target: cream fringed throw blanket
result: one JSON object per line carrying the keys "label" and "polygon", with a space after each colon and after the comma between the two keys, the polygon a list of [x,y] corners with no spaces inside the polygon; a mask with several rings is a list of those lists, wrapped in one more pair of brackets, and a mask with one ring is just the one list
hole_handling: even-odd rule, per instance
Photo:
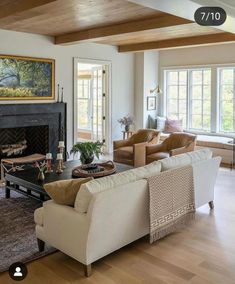
{"label": "cream fringed throw blanket", "polygon": [[195,217],[194,183],[193,182],[193,171],[192,166],[187,166],[163,172],[158,175],[148,178],[149,191],[150,197],[150,244],[173,232],[186,224]]}

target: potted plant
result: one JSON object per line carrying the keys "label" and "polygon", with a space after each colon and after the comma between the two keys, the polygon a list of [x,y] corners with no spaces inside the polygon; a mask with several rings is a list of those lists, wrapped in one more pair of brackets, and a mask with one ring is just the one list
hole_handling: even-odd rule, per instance
{"label": "potted plant", "polygon": [[133,125],[134,125],[134,121],[133,117],[132,117],[128,115],[118,120],[118,122],[122,125],[120,126],[124,126],[125,127],[125,131],[127,132],[130,131],[130,126]]}
{"label": "potted plant", "polygon": [[96,142],[79,142],[74,145],[71,150],[70,153],[76,155],[79,151],[80,155],[80,160],[82,164],[91,164],[93,161],[95,155],[99,160],[99,155],[102,154],[102,149],[103,143],[102,143],[98,141]]}

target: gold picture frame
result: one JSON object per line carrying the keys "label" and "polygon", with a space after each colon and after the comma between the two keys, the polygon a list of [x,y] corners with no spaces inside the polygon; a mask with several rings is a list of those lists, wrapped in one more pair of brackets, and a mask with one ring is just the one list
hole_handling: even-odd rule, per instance
{"label": "gold picture frame", "polygon": [[13,100],[55,100],[55,60],[51,59],[31,57],[27,57],[8,55],[0,55],[0,101]]}

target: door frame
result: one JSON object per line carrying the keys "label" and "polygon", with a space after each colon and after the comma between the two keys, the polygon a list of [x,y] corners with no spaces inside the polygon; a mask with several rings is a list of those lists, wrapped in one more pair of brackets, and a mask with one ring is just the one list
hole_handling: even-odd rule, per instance
{"label": "door frame", "polygon": [[74,77],[73,75],[74,80],[73,101],[74,105],[73,112],[73,141],[74,145],[76,142],[77,120],[76,114],[77,106],[77,69],[78,63],[96,64],[99,65],[105,66],[105,69],[107,73],[106,81],[105,79],[106,100],[105,113],[106,113],[105,130],[106,138],[105,136],[106,142],[106,151],[107,153],[111,153],[112,145],[111,146],[112,140],[112,126],[111,128],[112,122],[111,112],[112,108],[111,106],[112,94],[112,87],[111,83],[112,73],[112,65],[111,61],[105,60],[94,59],[86,58],[75,57],[73,58],[74,72]]}

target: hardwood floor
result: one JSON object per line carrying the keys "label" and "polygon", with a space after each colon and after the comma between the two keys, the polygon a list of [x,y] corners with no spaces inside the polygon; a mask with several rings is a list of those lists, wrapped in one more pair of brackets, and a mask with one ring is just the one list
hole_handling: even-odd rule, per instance
{"label": "hardwood floor", "polygon": [[[160,241],[152,245],[148,244],[148,238],[144,238],[96,262],[93,266],[93,275],[89,278],[84,278],[83,266],[71,258],[61,253],[56,253],[28,264],[28,277],[21,283],[30,284],[66,284],[70,283],[89,284],[135,284],[139,283],[158,284],[229,284],[235,284],[235,186],[235,171],[230,171],[227,169],[221,169],[217,180],[215,202],[215,209],[210,211],[208,206],[204,206],[197,211],[196,221],[191,226]],[[3,273],[0,277],[0,283],[6,284],[15,282],[9,278],[8,273]]]}

